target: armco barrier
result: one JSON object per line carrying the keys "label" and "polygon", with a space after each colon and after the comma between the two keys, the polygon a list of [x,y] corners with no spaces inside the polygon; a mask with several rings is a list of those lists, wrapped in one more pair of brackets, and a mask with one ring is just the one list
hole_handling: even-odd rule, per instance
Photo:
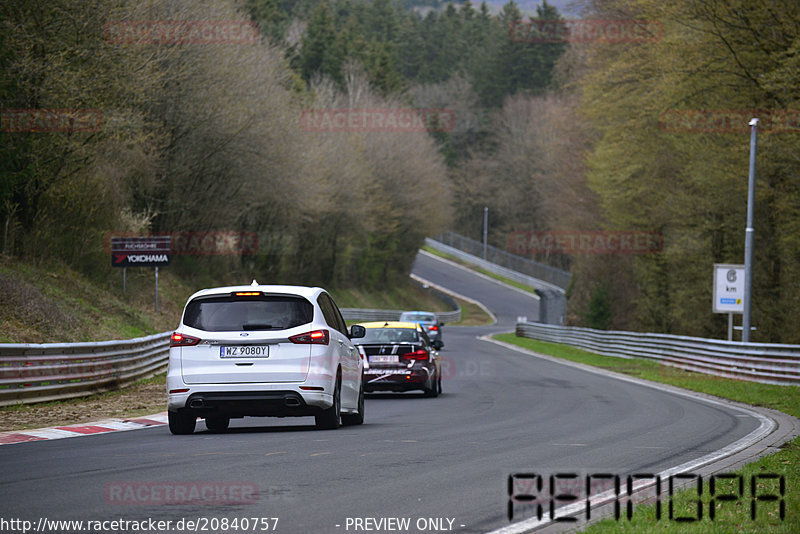
{"label": "armco barrier", "polygon": [[627,358],[637,357],[656,360],[663,364],[691,371],[723,377],[741,379],[763,383],[785,385],[800,385],[800,345],[791,345],[760,343],[745,343],[684,336],[613,331],[605,331],[576,327],[568,327],[526,322],[516,324],[516,335],[543,341],[572,345],[603,355]]}
{"label": "armco barrier", "polygon": [[[116,389],[127,383],[165,371],[168,363],[169,339],[171,331],[140,338],[99,342],[32,344],[0,344],[0,406],[68,399]],[[372,321],[398,320],[401,310],[344,309],[341,313],[346,320]],[[436,314],[441,322],[458,322],[462,311],[458,309]]]}
{"label": "armco barrier", "polygon": [[[564,276],[555,276],[556,273],[542,272],[543,278],[539,278],[522,273],[502,266],[483,259],[441,242],[427,237],[424,244],[438,251],[452,256],[462,261],[486,270],[493,273],[540,290],[551,290],[563,294],[565,291],[564,287],[557,285],[546,280],[549,279],[557,278],[560,284],[564,282]],[[559,271],[556,269],[548,267],[554,271]]]}
{"label": "armco barrier", "polygon": [[516,279],[516,276],[532,278],[533,282],[522,279],[517,280],[539,289],[556,289],[562,291],[569,286],[570,272],[517,255],[487,244],[485,260],[483,256],[484,248],[482,243],[448,230],[434,239],[427,238],[426,244],[443,252],[453,253],[452,250],[445,250],[438,247],[443,246],[467,255],[462,258],[460,254],[454,254],[463,260],[476,264],[493,272]]}
{"label": "armco barrier", "polygon": [[[347,321],[397,321],[403,311],[399,310],[381,310],[365,309],[341,308],[343,318]],[[461,314],[461,308],[455,310],[446,312],[436,312],[437,319],[441,322],[448,323],[459,322]]]}
{"label": "armco barrier", "polygon": [[168,344],[171,331],[145,337],[126,340],[78,343],[22,344],[0,344],[0,406],[71,398],[114,389],[128,382],[156,374],[165,370],[168,360]]}

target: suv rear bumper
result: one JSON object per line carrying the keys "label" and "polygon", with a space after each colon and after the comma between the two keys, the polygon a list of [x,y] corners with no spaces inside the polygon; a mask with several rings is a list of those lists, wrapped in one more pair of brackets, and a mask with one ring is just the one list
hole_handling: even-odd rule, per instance
{"label": "suv rear bumper", "polygon": [[192,414],[198,417],[216,416],[231,417],[256,416],[260,417],[271,416],[278,417],[313,416],[332,405],[332,395],[322,392],[300,392],[292,390],[255,390],[251,391],[200,391],[169,395],[168,406],[169,411],[186,414]]}

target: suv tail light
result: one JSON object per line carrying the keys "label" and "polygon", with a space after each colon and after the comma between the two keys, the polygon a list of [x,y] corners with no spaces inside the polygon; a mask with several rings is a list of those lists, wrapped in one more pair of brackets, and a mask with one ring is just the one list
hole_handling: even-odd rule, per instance
{"label": "suv tail light", "polygon": [[193,346],[199,343],[200,339],[195,337],[182,334],[174,332],[170,339],[170,347]]}
{"label": "suv tail light", "polygon": [[438,326],[436,325],[433,325],[428,327],[428,329],[431,331],[438,331]]}
{"label": "suv tail light", "polygon": [[329,345],[329,331],[324,329],[296,335],[289,338],[292,343],[299,344],[314,344]]}
{"label": "suv tail light", "polygon": [[428,360],[429,356],[428,352],[423,349],[420,349],[413,352],[407,353],[401,357],[405,360]]}

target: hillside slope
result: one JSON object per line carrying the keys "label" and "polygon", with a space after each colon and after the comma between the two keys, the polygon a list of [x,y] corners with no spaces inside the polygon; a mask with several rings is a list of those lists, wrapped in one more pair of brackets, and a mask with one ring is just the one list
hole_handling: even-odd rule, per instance
{"label": "hillside slope", "polygon": [[[36,266],[13,259],[0,257],[0,343],[39,343],[97,341],[138,337],[166,331],[176,327],[187,298],[201,287],[178,277],[167,267],[159,270],[159,311],[155,311],[155,285],[153,269],[128,269],[126,291],[123,295],[121,269],[115,270],[107,280],[93,280],[61,264]],[[426,309],[432,311],[445,311],[451,309],[448,304],[409,281],[407,285],[388,288],[379,292],[352,288],[340,289],[328,288],[340,307],[388,309]]]}

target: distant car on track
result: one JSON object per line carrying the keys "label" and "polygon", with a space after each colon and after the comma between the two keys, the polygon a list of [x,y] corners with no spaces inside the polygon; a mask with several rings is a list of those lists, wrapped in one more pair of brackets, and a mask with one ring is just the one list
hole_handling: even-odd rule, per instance
{"label": "distant car on track", "polygon": [[440,348],[444,346],[442,338],[442,328],[444,324],[443,322],[439,322],[435,313],[422,311],[410,311],[401,313],[399,320],[404,321],[420,323],[424,327],[429,338],[433,341],[441,341],[442,344]]}
{"label": "distant car on track", "polygon": [[430,340],[424,328],[419,323],[390,321],[365,323],[360,324],[367,330],[365,336],[356,341],[356,345],[365,361],[364,388],[365,392],[382,391],[400,391],[421,390],[429,397],[437,397],[442,391],[442,372],[438,349],[440,342]]}
{"label": "distant car on track", "polygon": [[353,326],[349,331],[334,300],[323,289],[295,286],[261,285],[254,281],[252,285],[221,287],[199,291],[189,298],[178,327],[171,337],[167,378],[169,428],[173,434],[189,434],[194,431],[197,418],[204,418],[208,430],[220,432],[227,429],[231,418],[250,416],[314,416],[317,428],[329,429],[362,423],[364,418],[363,360],[351,340],[365,335],[364,327]]}

